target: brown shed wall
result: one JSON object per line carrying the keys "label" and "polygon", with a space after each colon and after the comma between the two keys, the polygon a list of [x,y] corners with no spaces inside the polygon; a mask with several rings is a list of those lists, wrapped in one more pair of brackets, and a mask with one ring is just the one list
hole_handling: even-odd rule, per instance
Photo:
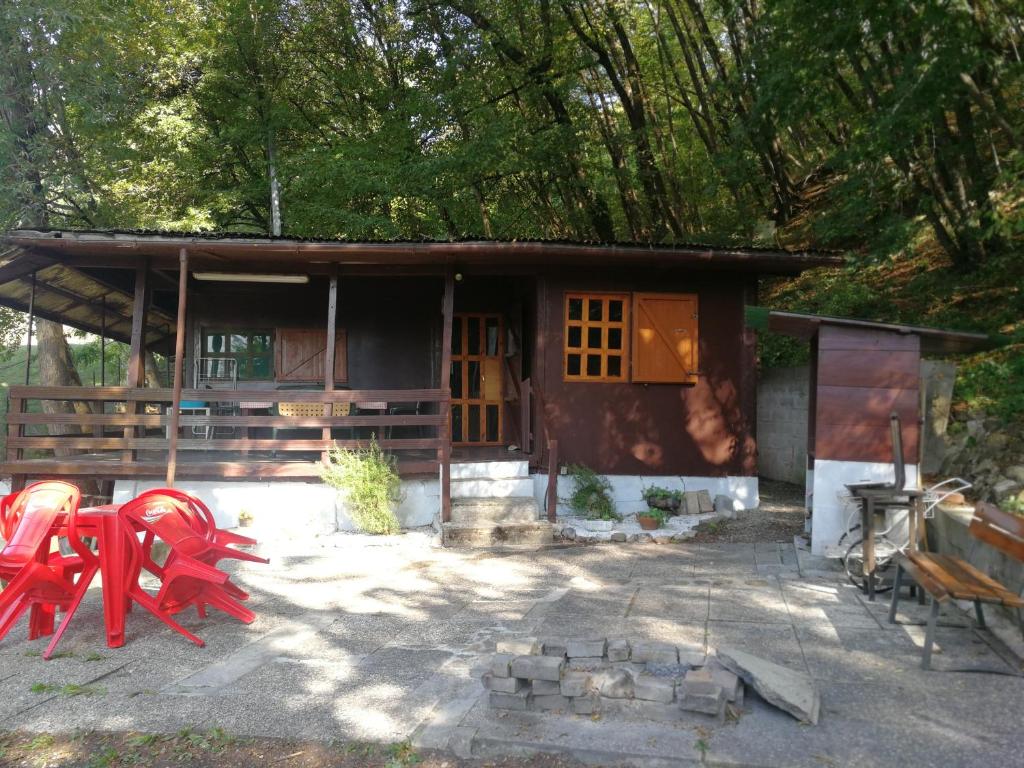
{"label": "brown shed wall", "polygon": [[[755,349],[744,325],[743,305],[756,289],[756,282],[749,275],[657,273],[647,269],[642,278],[633,273],[601,272],[600,276],[578,272],[547,275],[540,290],[538,360],[549,426],[559,442],[559,457],[565,463],[582,463],[601,473],[706,476],[748,476],[756,474],[755,413],[756,402]],[[564,293],[571,291],[698,293],[699,300],[699,376],[696,384],[643,384],[564,381],[562,371]]]}
{"label": "brown shed wall", "polygon": [[890,416],[894,411],[901,419],[905,463],[918,463],[920,338],[914,335],[822,325],[817,339],[816,397],[814,405],[814,454],[816,459],[875,462],[892,462]]}

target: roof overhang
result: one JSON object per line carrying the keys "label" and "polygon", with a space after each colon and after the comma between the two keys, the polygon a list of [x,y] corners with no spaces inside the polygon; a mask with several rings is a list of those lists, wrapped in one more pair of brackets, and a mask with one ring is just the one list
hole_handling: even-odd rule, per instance
{"label": "roof overhang", "polygon": [[972,353],[1001,346],[1007,341],[1000,337],[982,333],[959,331],[920,326],[878,322],[858,319],[773,310],[761,307],[747,306],[745,311],[747,326],[810,341],[815,337],[822,325],[828,325],[884,332],[917,335],[920,339],[922,353],[942,355]]}
{"label": "roof overhang", "polygon": [[46,256],[68,263],[114,266],[126,265],[142,257],[149,257],[156,268],[176,268],[180,249],[187,248],[191,264],[204,268],[255,268],[317,272],[317,265],[337,265],[400,267],[542,267],[554,265],[687,267],[751,272],[759,274],[794,275],[811,268],[843,264],[840,254],[777,249],[622,243],[604,244],[530,240],[503,241],[489,240],[360,242],[340,240],[313,240],[249,236],[233,234],[208,236],[184,233],[137,233],[133,232],[16,230],[6,233],[5,240],[39,256]]}

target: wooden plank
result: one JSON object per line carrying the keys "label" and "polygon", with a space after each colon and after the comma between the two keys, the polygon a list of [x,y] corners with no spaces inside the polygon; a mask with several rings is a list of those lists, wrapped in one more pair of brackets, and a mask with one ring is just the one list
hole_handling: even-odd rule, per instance
{"label": "wooden plank", "polygon": [[186,314],[188,274],[188,251],[183,247],[179,254],[178,304],[177,309],[174,369],[172,403],[169,426],[168,462],[166,476],[166,487],[173,487],[175,476],[181,403],[183,360],[185,352]]}
{"label": "wooden plank", "polygon": [[817,419],[821,422],[834,425],[851,424],[873,425],[889,432],[891,413],[897,412],[905,430],[917,421],[919,395],[917,389],[819,386],[817,390]]}
{"label": "wooden plank", "polygon": [[899,564],[913,579],[939,602],[945,602],[949,600],[950,596],[943,586],[918,566],[917,559],[922,553],[913,553],[908,557],[904,556],[899,558]]}
{"label": "wooden plank", "polygon": [[[325,392],[334,391],[336,356],[337,293],[338,287],[337,264],[334,271],[329,280],[328,303],[328,313],[326,332],[326,347],[324,363],[324,370]],[[323,427],[322,436],[325,441],[329,441],[331,437],[331,431],[329,427]],[[333,406],[329,404],[324,415],[329,416],[333,415]],[[321,455],[321,462],[327,462],[328,454],[326,450]]]}
{"label": "wooden plank", "polygon": [[440,405],[440,412],[444,418],[443,441],[438,451],[438,459],[440,466],[440,498],[442,523],[450,521],[451,513],[451,469],[450,465],[451,445],[450,413],[451,387],[450,377],[452,354],[452,332],[454,308],[454,275],[450,269],[445,273],[442,301],[442,347],[440,377],[441,390],[445,396]]}
{"label": "wooden plank", "polygon": [[[815,458],[821,460],[861,461],[889,463],[893,462],[893,452],[891,438],[887,429],[883,431],[880,427],[851,424],[837,425],[823,424],[819,420],[816,424],[815,437]],[[918,460],[918,429],[904,427],[904,461],[909,464],[916,464]]]}
{"label": "wooden plank", "polygon": [[[178,450],[202,451],[263,450],[292,451],[321,451],[333,444],[346,448],[368,447],[370,440],[344,440],[334,441],[330,439],[273,439],[225,438],[221,439],[205,439],[183,440],[178,443]],[[86,451],[118,450],[126,448],[162,450],[169,448],[169,440],[165,438],[103,438],[72,436],[63,437],[51,436],[13,437],[12,447],[39,449],[79,449]],[[382,448],[397,449],[435,449],[440,443],[440,438],[395,438],[377,441]]]}
{"label": "wooden plank", "polygon": [[991,503],[979,502],[975,508],[975,512],[969,527],[970,534],[1011,557],[1024,562],[1024,519],[1008,514]]}
{"label": "wooden plank", "polygon": [[[331,392],[308,390],[238,390],[182,389],[182,399],[224,402],[259,401],[266,402],[286,401],[291,402],[342,402],[375,401],[411,402],[422,401],[439,402],[447,397],[443,389],[335,390]],[[9,390],[10,396],[25,399],[37,399],[99,401],[173,402],[173,390],[168,388],[96,387],[37,387],[11,386]]]}
{"label": "wooden plank", "polygon": [[[698,298],[697,294],[635,293],[633,297],[632,370],[632,381],[644,383],[696,383],[698,366]],[[624,349],[624,363],[630,358]]]}
{"label": "wooden plank", "polygon": [[10,397],[8,401],[7,426],[7,444],[6,457],[8,462],[19,460],[22,456],[22,452],[16,448],[12,441],[17,439],[22,434],[23,429],[16,417],[23,415],[22,413],[24,404],[20,398]]}
{"label": "wooden plank", "polygon": [[818,332],[820,350],[891,351],[911,351],[917,353],[920,349],[920,338],[914,334],[907,334],[884,330],[877,330],[842,327],[823,324]]}
{"label": "wooden plank", "polygon": [[1024,603],[1020,597],[1011,592],[1004,586],[962,559],[945,554],[933,554],[932,558],[942,565],[947,572],[979,594],[981,600],[1006,605],[1013,605],[1017,602]]}
{"label": "wooden plank", "polygon": [[[440,426],[444,424],[443,417],[438,414],[408,415],[382,415],[316,417],[286,417],[265,415],[229,416],[182,415],[179,419],[180,426],[292,427],[355,426]],[[13,413],[8,416],[8,424],[59,424],[160,427],[168,425],[168,416],[160,414],[75,414]]]}
{"label": "wooden plank", "polygon": [[920,374],[919,370],[920,360],[918,353],[911,351],[867,351],[845,350],[818,350],[818,386],[826,386],[915,389],[919,387]]}
{"label": "wooden plank", "polygon": [[[28,460],[0,464],[0,473],[9,474],[15,477],[92,476],[101,477],[162,477],[166,466],[165,462],[144,462],[84,461]],[[319,477],[318,465],[314,462],[291,461],[287,462],[216,462],[184,463],[179,468],[178,476],[200,478],[245,478],[250,479],[288,477],[300,477],[313,478]],[[398,470],[401,475],[434,474],[437,470],[437,463],[429,461],[399,461]]]}
{"label": "wooden plank", "polygon": [[[148,285],[149,259],[145,258],[137,264],[135,274],[133,311],[129,347],[129,356],[127,378],[127,384],[133,388],[143,388],[145,383],[144,349],[145,343],[146,319],[150,298],[150,293]],[[124,461],[134,461],[136,457],[130,450],[121,454]],[[133,436],[134,428],[126,427],[123,434],[126,439]],[[132,407],[133,412],[138,407]]]}

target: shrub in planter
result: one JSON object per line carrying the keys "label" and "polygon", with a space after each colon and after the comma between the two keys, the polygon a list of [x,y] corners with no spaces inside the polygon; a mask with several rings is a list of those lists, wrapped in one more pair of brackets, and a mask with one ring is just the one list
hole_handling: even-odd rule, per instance
{"label": "shrub in planter", "polygon": [[668,516],[666,514],[664,510],[656,508],[649,508],[648,510],[637,514],[637,520],[643,530],[654,530],[664,527]]}
{"label": "shrub in planter", "polygon": [[615,510],[614,503],[611,498],[611,486],[607,479],[599,475],[584,465],[574,464],[567,467],[573,482],[573,489],[567,503],[570,508],[575,514],[592,519],[621,521],[621,517]]}
{"label": "shrub in planter", "polygon": [[683,498],[683,491],[671,490],[657,486],[652,486],[645,489],[643,493],[643,498],[650,508],[667,511],[671,514],[677,514],[681,506]]}
{"label": "shrub in planter", "polygon": [[401,500],[401,484],[394,459],[383,452],[373,437],[367,449],[344,449],[335,445],[328,453],[327,461],[317,464],[323,482],[343,493],[352,520],[360,530],[372,534],[394,534],[399,532],[400,526],[394,510]]}

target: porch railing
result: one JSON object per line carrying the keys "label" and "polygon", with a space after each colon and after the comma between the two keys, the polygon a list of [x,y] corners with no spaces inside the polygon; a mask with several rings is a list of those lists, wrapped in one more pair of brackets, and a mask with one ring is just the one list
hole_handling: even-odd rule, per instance
{"label": "porch railing", "polygon": [[[298,390],[186,390],[182,391],[181,402],[198,401],[210,405],[212,413],[187,413],[187,404],[178,420],[184,437],[178,439],[178,477],[210,478],[317,477],[316,458],[335,444],[349,448],[367,446],[372,433],[381,447],[396,456],[402,474],[436,473],[446,455],[447,435],[442,406],[448,395],[440,389],[302,391]],[[6,463],[0,464],[0,473],[16,476],[63,475],[96,475],[100,477],[163,476],[167,461],[172,390],[152,388],[12,386],[9,391]],[[278,403],[328,404],[325,415],[301,416],[278,415]],[[370,412],[335,415],[338,406],[346,403]],[[44,402],[59,403],[60,413],[42,412]],[[273,436],[283,430],[309,432],[309,436]],[[193,428],[202,428],[203,434],[193,435]]]}

